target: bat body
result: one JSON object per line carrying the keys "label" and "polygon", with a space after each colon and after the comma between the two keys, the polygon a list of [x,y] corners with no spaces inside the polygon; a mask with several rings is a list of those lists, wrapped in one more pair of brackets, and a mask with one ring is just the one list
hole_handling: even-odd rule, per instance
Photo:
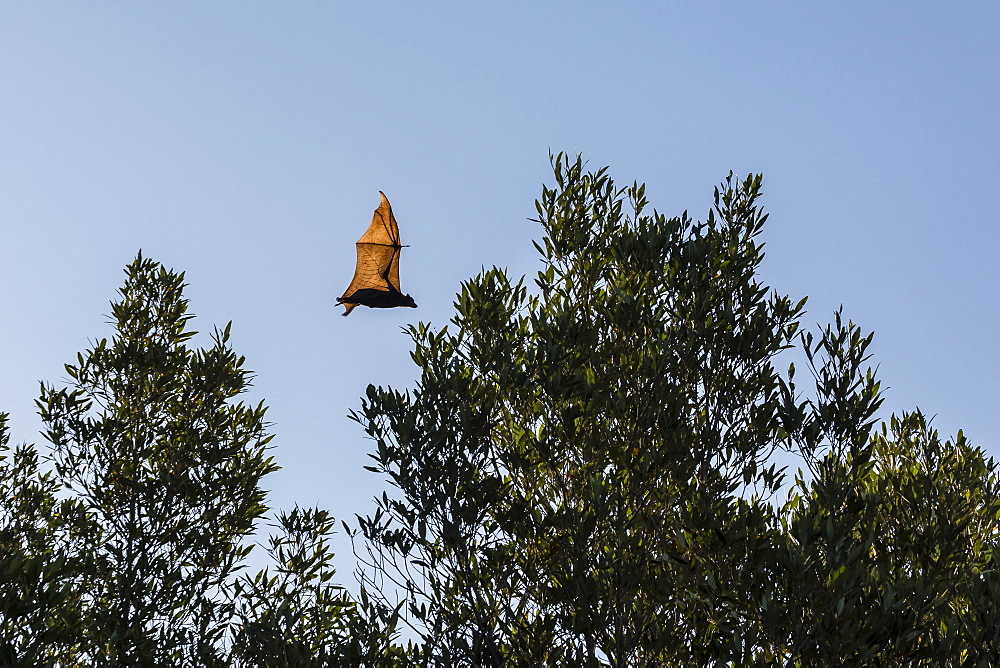
{"label": "bat body", "polygon": [[381,205],[376,209],[370,226],[356,244],[357,252],[356,272],[344,295],[336,300],[345,306],[345,317],[358,305],[364,305],[371,308],[418,307],[411,296],[402,294],[399,281],[399,255],[402,247],[397,224],[385,194],[380,191]]}

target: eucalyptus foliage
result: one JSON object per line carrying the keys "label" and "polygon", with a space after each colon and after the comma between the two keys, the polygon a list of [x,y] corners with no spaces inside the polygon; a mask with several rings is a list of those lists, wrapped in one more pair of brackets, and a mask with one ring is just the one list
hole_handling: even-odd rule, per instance
{"label": "eucalyptus foliage", "polygon": [[140,256],[127,269],[120,300],[112,303],[114,337],[100,340],[67,368],[70,387],[44,386],[38,403],[58,476],[100,525],[100,536],[92,545],[97,574],[88,581],[88,642],[92,660],[107,666],[222,661],[216,648],[227,630],[228,610],[219,602],[224,588],[252,548],[246,540],[266,510],[260,478],[277,468],[265,450],[268,440],[263,405],[251,406],[230,401],[246,390],[251,377],[229,344],[230,326],[213,333],[210,347],[194,349],[186,344],[197,333],[189,329],[188,301],[183,297],[184,277]]}
{"label": "eucalyptus foliage", "polygon": [[0,666],[73,664],[79,656],[77,639],[83,634],[84,607],[82,597],[82,585],[90,574],[90,565],[86,559],[86,539],[94,534],[96,527],[78,501],[58,497],[59,485],[51,474],[40,469],[37,451],[29,445],[10,448],[6,414],[0,413]]}
{"label": "eucalyptus foliage", "polygon": [[[376,443],[371,470],[386,476],[392,488],[358,524],[362,579],[388,609],[400,602],[428,665],[829,665],[842,659],[876,663],[932,657],[973,664],[996,649],[982,625],[993,609],[970,592],[992,590],[996,468],[961,439],[955,446],[940,444],[913,415],[872,436],[882,395],[866,353],[872,337],[839,316],[815,336],[799,331],[805,303],[776,293],[761,283],[761,176],[725,179],[704,222],[650,211],[643,185],[616,186],[605,169],[588,172],[581,159],[554,157],[555,188],[544,188],[536,207],[544,235],[536,247],[543,263],[531,290],[496,267],[463,284],[450,325],[410,327],[420,379],[410,392],[370,386],[355,418]],[[800,455],[806,472],[782,507],[783,471],[772,462],[778,449]],[[794,366],[778,369],[778,356],[799,348],[812,375],[809,393],[795,388]],[[938,573],[962,573],[963,594],[949,598]],[[952,507],[965,499],[946,528],[932,499]],[[915,551],[934,548],[947,560],[916,558]],[[941,456],[913,452],[934,442]],[[915,513],[901,499],[922,503],[925,513]],[[963,474],[940,473],[961,460]],[[960,455],[941,458],[954,446]]]}
{"label": "eucalyptus foliage", "polygon": [[280,513],[276,527],[280,532],[269,538],[267,551],[275,565],[274,571],[266,570],[238,581],[235,598],[238,603],[239,631],[233,642],[231,661],[235,666],[286,666],[307,667],[372,665],[383,666],[406,665],[411,662],[403,659],[413,651],[393,646],[396,619],[392,613],[381,614],[362,591],[360,603],[356,602],[333,580],[335,573],[329,540],[334,531],[334,518],[324,510],[295,508],[289,513]]}
{"label": "eucalyptus foliage", "polygon": [[[112,308],[113,337],[99,340],[67,367],[67,386],[43,385],[38,405],[49,449],[8,445],[7,416],[0,413],[0,666],[831,666],[1000,666],[1000,484],[996,464],[962,434],[942,439],[919,410],[879,420],[883,391],[869,360],[872,337],[838,312],[814,334],[801,329],[805,305],[762,284],[761,176],[729,177],[717,188],[705,221],[652,211],[642,185],[616,186],[608,174],[561,155],[553,159],[555,182],[536,203],[543,237],[536,245],[543,265],[531,285],[493,268],[462,284],[449,325],[409,327],[419,377],[412,391],[370,386],[354,418],[375,442],[371,470],[387,478],[389,487],[351,532],[359,558],[360,593],[353,598],[337,583],[330,546],[336,522],[325,510],[304,507],[278,514],[263,547],[273,564],[253,574],[245,566],[267,511],[263,478],[274,469],[264,405],[241,401],[252,376],[230,344],[230,326],[213,332],[207,347],[195,347],[183,276],[141,256],[126,268],[126,282]],[[776,460],[801,464],[791,482]]]}
{"label": "eucalyptus foliage", "polygon": [[828,455],[818,464],[816,476],[808,482],[799,477],[783,518],[787,551],[781,561],[786,618],[776,626],[775,640],[803,666],[825,666],[844,663],[855,665],[991,666],[1000,663],[1000,617],[996,604],[1000,586],[998,531],[1000,524],[1000,486],[994,462],[968,443],[961,431],[954,441],[941,440],[919,411],[892,418],[868,442],[868,446],[842,457]]}
{"label": "eucalyptus foliage", "polygon": [[277,467],[268,452],[269,434],[263,404],[249,405],[240,400],[252,378],[230,343],[230,326],[213,332],[208,347],[194,347],[183,276],[141,256],[126,268],[126,282],[112,308],[113,337],[99,340],[67,367],[68,387],[43,385],[38,405],[50,446],[49,467],[41,467],[34,446],[7,447],[6,415],[0,421],[0,665],[111,666],[286,666],[381,665],[394,636],[392,616],[355,603],[331,580],[334,574],[328,545],[334,519],[318,508],[278,514],[279,533],[268,540],[275,567],[252,576],[244,571],[267,508],[262,478]]}

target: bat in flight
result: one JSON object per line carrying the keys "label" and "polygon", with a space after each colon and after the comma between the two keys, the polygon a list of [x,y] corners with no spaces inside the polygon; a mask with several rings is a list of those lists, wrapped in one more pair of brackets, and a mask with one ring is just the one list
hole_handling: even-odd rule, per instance
{"label": "bat in flight", "polygon": [[373,308],[418,307],[411,296],[402,294],[399,279],[399,256],[401,249],[398,227],[386,196],[380,191],[381,203],[375,211],[371,224],[356,244],[357,262],[354,276],[343,296],[336,300],[347,308],[342,315],[347,316],[358,304]]}

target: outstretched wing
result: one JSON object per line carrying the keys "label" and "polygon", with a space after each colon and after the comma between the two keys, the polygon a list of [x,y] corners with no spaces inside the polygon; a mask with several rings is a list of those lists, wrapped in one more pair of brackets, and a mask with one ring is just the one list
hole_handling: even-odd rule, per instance
{"label": "outstretched wing", "polygon": [[348,298],[359,290],[368,289],[399,292],[399,252],[401,248],[397,223],[392,213],[391,207],[385,195],[380,191],[381,201],[380,206],[376,209],[370,226],[356,244],[357,254],[357,262],[354,277],[341,299]]}

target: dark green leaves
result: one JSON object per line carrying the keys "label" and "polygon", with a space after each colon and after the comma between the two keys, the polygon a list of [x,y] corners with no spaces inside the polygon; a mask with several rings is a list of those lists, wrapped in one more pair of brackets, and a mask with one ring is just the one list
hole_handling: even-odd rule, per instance
{"label": "dark green leaves", "polygon": [[[717,188],[706,222],[650,211],[642,184],[617,188],[605,169],[587,172],[581,159],[553,158],[555,188],[544,187],[536,208],[544,236],[534,244],[542,259],[533,294],[495,268],[463,284],[448,328],[417,325],[410,330],[421,378],[412,392],[371,387],[355,417],[377,444],[372,470],[384,474],[394,488],[360,524],[365,582],[387,611],[399,599],[431,665],[816,665],[952,661],[970,666],[995,652],[995,640],[985,640],[997,617],[984,593],[996,591],[994,519],[997,501],[995,468],[962,441],[953,457],[919,417],[906,416],[872,437],[882,393],[867,353],[872,337],[838,314],[817,336],[798,332],[805,302],[771,292],[758,278],[762,252],[761,176],[729,177]],[[771,502],[784,484],[783,472],[770,457],[779,448],[799,454],[809,471],[782,509]],[[805,393],[776,368],[777,355],[801,345],[813,382]],[[955,590],[945,588],[945,572],[954,576]]]}

